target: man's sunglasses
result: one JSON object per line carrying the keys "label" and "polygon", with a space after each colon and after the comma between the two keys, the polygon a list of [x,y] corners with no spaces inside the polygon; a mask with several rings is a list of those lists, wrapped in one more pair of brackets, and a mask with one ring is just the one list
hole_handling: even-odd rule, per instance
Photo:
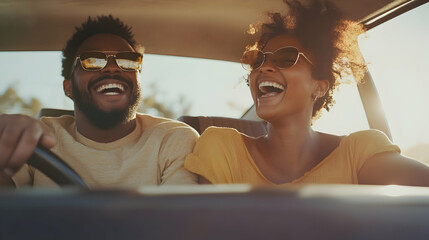
{"label": "man's sunglasses", "polygon": [[92,51],[88,52],[84,52],[77,56],[72,66],[72,70],[71,75],[72,75],[75,68],[78,60],[79,60],[83,69],[87,71],[99,71],[103,69],[107,65],[109,57],[114,57],[116,62],[117,66],[124,71],[134,71],[141,70],[143,56],[139,53],[135,52],[118,52],[115,54],[106,54],[109,52],[97,51]]}
{"label": "man's sunglasses", "polygon": [[266,55],[271,53],[272,57],[272,61],[277,68],[282,69],[286,69],[295,65],[298,61],[301,54],[308,62],[312,64],[312,62],[301,52],[295,47],[288,46],[280,48],[273,52],[263,52],[259,50],[252,50],[244,52],[244,53],[241,59],[241,62],[244,69],[250,71],[255,70],[259,68],[263,65],[266,60]]}

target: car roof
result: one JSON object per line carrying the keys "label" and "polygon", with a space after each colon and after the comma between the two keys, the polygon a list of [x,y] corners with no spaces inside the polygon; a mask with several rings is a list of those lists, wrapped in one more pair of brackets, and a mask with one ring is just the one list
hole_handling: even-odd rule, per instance
{"label": "car roof", "polygon": [[[219,0],[213,1],[199,0],[123,0],[119,2],[110,0],[80,0],[74,1],[52,0],[35,1],[31,0],[18,0],[1,3],[0,14],[0,31],[3,35],[0,39],[0,51],[19,50],[36,51],[59,50],[63,48],[66,41],[74,31],[74,27],[81,23],[89,16],[112,14],[131,26],[138,42],[142,43],[146,49],[145,53],[205,58],[238,62],[244,47],[252,41],[246,32],[250,23],[254,23],[263,20],[265,12],[286,10],[285,4],[280,0]],[[398,0],[333,0],[348,18],[359,21],[365,21],[400,5],[412,1]]]}

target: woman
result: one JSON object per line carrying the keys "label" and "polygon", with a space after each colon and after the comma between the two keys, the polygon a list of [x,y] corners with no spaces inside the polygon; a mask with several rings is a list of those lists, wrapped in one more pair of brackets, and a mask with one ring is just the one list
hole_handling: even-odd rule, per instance
{"label": "woman", "polygon": [[330,2],[315,1],[309,6],[304,6],[297,0],[285,2],[290,8],[287,16],[276,13],[270,15],[270,21],[259,26],[260,34],[259,40],[243,54],[242,65],[250,71],[248,82],[258,116],[268,123],[268,135],[255,138],[244,135],[233,129],[211,127],[203,133],[194,150],[186,159],[185,168],[200,175],[202,183],[248,183],[256,185],[279,185],[295,183],[380,184],[429,185],[429,167],[401,155],[398,146],[392,144],[383,132],[375,130],[360,131],[346,136],[338,136],[314,131],[310,125],[322,108],[329,109],[333,101],[332,96],[334,88],[338,85],[342,75],[352,71],[356,79],[361,79],[366,69],[364,64],[360,61],[356,38],[363,31],[359,24],[341,19],[340,14]]}

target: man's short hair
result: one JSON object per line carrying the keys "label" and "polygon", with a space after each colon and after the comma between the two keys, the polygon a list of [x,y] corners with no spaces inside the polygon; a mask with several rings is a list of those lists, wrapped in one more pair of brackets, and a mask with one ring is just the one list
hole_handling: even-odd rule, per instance
{"label": "man's short hair", "polygon": [[131,27],[124,24],[119,18],[115,18],[111,15],[106,16],[102,15],[97,17],[94,19],[89,16],[86,22],[82,23],[81,27],[76,27],[76,32],[72,36],[67,42],[65,47],[62,51],[63,55],[62,62],[62,76],[66,79],[70,79],[71,69],[73,63],[75,59],[77,50],[82,43],[83,42],[90,37],[97,34],[113,34],[118,36],[122,38],[128,42],[132,46],[135,51],[142,53],[142,48],[137,44],[131,31]]}

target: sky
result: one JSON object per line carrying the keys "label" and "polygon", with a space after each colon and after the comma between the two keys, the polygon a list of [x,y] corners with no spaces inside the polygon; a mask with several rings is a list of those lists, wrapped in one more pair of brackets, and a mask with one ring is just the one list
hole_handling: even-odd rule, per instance
{"label": "sky", "polygon": [[[240,117],[245,110],[251,105],[251,99],[248,93],[248,89],[243,80],[246,73],[240,64],[222,61],[145,54],[141,79],[143,96],[151,95],[152,85],[157,89],[159,101],[173,106],[181,96],[188,102],[193,103],[190,114],[199,115],[214,115],[236,117]],[[61,61],[61,52],[2,52],[0,56],[0,70],[3,79],[0,83],[0,93],[11,86],[18,90],[19,94],[26,99],[36,97],[42,102],[44,107],[73,109],[72,101],[65,97],[62,90]],[[234,107],[230,107],[228,102],[234,102]]]}

